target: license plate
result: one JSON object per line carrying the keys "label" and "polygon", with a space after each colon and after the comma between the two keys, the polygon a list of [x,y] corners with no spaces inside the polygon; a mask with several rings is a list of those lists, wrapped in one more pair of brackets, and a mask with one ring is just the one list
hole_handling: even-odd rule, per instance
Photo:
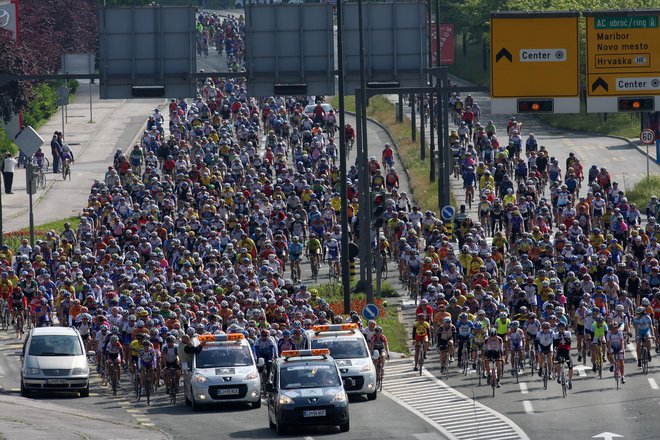
{"label": "license plate", "polygon": [[322,417],[326,416],[326,410],[306,410],[302,413],[304,417]]}
{"label": "license plate", "polygon": [[237,388],[230,388],[228,389],[221,389],[217,390],[217,394],[220,395],[238,395],[239,393],[239,389]]}
{"label": "license plate", "polygon": [[47,383],[50,384],[65,384],[66,382],[66,380],[64,379],[47,379]]}

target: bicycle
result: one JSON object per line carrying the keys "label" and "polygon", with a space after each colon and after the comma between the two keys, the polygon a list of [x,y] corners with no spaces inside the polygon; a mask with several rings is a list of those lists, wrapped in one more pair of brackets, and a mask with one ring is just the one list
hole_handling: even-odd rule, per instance
{"label": "bicycle", "polygon": [[469,360],[470,362],[468,351],[468,342],[466,341],[463,345],[463,347],[461,355],[462,365],[460,366],[463,370],[463,376],[467,376],[469,369]]}
{"label": "bicycle", "polygon": [[71,180],[71,170],[70,163],[68,159],[64,159],[62,165],[62,174],[63,180],[67,180],[67,176],[69,181]]}
{"label": "bicycle", "polygon": [[165,368],[165,376],[166,390],[172,405],[176,405],[176,400],[178,389],[178,383],[176,383],[176,369],[171,367]]}
{"label": "bicycle", "polygon": [[483,372],[482,349],[480,348],[478,349],[477,350],[477,359],[475,367],[476,372],[478,379],[478,385],[481,386],[482,384]]}
{"label": "bicycle", "polygon": [[138,371],[137,366],[134,365],[132,370],[131,377],[131,383],[132,381],[134,392],[135,390],[136,401],[139,401],[141,396],[141,381],[140,372]]}
{"label": "bicycle", "polygon": [[118,382],[118,375],[116,370],[117,368],[116,362],[112,361],[108,363],[107,364],[107,374],[109,377],[113,396],[117,396]]}
{"label": "bicycle", "polygon": [[16,335],[17,339],[21,339],[24,334],[24,318],[23,313],[20,309],[17,314],[16,312],[15,319],[15,327]]}
{"label": "bicycle", "polygon": [[[545,358],[543,363],[543,384],[544,390],[547,390],[548,383],[550,376],[549,366],[548,363],[547,358]],[[545,353],[544,356],[545,357]]]}
{"label": "bicycle", "polygon": [[603,351],[601,342],[600,342],[596,345],[595,360],[596,368],[596,372],[601,380],[602,378],[603,356]]}
{"label": "bicycle", "polygon": [[640,338],[640,344],[642,344],[640,351],[640,360],[642,372],[642,374],[647,375],[648,373],[648,364],[649,358],[648,360],[649,355],[648,350],[646,346],[646,338]]}
{"label": "bicycle", "polygon": [[337,259],[333,259],[335,260],[329,260],[329,278],[331,282],[335,282],[335,281],[339,280],[341,272],[339,265],[339,260]]}
{"label": "bicycle", "polygon": [[384,374],[384,362],[381,362],[382,355],[379,355],[379,357],[376,361],[375,365],[376,369],[376,390],[378,391],[382,391],[383,380]]}
{"label": "bicycle", "polygon": [[415,344],[415,356],[419,370],[419,374],[421,377],[425,358],[424,345],[425,344],[421,341],[417,341]]}
{"label": "bicycle", "polygon": [[151,396],[152,392],[152,382],[151,375],[153,371],[153,368],[149,368],[145,373],[145,383],[144,388],[146,400],[146,405],[150,405]]}
{"label": "bicycle", "polygon": [[521,362],[520,350],[515,350],[514,355],[512,366],[515,379],[516,379],[516,383],[519,383],[519,373],[522,368],[523,368],[525,362]]}
{"label": "bicycle", "polygon": [[613,373],[616,385],[616,389],[618,390],[620,385],[621,377],[619,365],[619,359],[620,353],[612,353],[612,355],[614,363],[614,369]]}
{"label": "bicycle", "polygon": [[474,188],[472,187],[467,187],[466,190],[465,194],[466,202],[468,205],[468,209],[471,209],[474,196]]}
{"label": "bicycle", "polygon": [[318,275],[320,264],[320,256],[315,253],[311,253],[313,254],[309,257],[310,261],[312,276],[312,277],[316,282],[318,279]]}
{"label": "bicycle", "polygon": [[560,357],[557,362],[560,366],[559,377],[559,381],[561,385],[562,389],[562,394],[563,398],[566,398],[567,394],[567,386],[566,371],[565,364],[566,360],[564,358]]}
{"label": "bicycle", "polygon": [[37,168],[36,178],[37,186],[38,187],[42,187],[40,188],[45,189],[47,183],[46,176],[42,168]]}
{"label": "bicycle", "polygon": [[495,391],[497,387],[498,378],[497,373],[497,360],[491,360],[492,365],[490,373],[490,380],[492,391],[492,396],[494,399],[495,395]]}
{"label": "bicycle", "polygon": [[532,376],[533,376],[536,370],[537,365],[536,364],[537,359],[536,358],[536,353],[533,349],[529,349],[529,358],[530,368]]}

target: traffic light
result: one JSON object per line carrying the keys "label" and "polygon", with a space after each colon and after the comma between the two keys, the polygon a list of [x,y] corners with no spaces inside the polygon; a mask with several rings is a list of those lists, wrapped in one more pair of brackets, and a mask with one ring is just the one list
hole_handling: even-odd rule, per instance
{"label": "traffic light", "polygon": [[635,98],[631,97],[630,98],[626,97],[627,98],[618,98],[618,111],[623,112],[650,112],[654,111],[655,103],[655,97],[639,97]]}
{"label": "traffic light", "polygon": [[381,228],[384,222],[384,217],[386,200],[385,193],[380,191],[371,192],[371,226],[374,228]]}
{"label": "traffic light", "polygon": [[554,101],[551,99],[519,99],[517,102],[517,113],[553,113],[554,109]]}

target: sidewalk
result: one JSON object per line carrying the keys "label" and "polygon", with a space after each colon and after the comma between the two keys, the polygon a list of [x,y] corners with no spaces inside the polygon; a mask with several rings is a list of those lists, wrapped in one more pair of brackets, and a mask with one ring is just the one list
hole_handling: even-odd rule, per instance
{"label": "sidewalk", "polygon": [[[154,108],[164,103],[163,99],[117,100],[99,100],[99,84],[92,85],[92,108],[93,122],[89,123],[90,113],[90,97],[89,82],[82,80],[80,86],[68,107],[68,119],[62,131],[61,109],[47,122],[38,131],[45,142],[42,148],[51,165],[45,190],[40,189],[33,195],[34,219],[36,225],[79,214],[82,208],[86,206],[90,187],[95,179],[102,179],[117,148],[127,149],[141,132],[148,116]],[[26,189],[25,169],[21,168],[14,173],[13,194],[2,194],[2,211],[3,233],[29,227],[29,199]],[[62,181],[61,174],[52,174],[52,157],[50,149],[50,141],[55,130],[64,132],[66,142],[71,146],[76,162],[72,167],[71,181]]]}
{"label": "sidewalk", "polygon": [[49,440],[54,438],[110,439],[124,439],[163,440],[172,438],[164,432],[136,425],[129,416],[128,421],[100,414],[73,409],[66,406],[65,401],[60,405],[15,396],[1,395],[0,400],[0,423],[1,429],[0,438],[8,440],[40,439]]}

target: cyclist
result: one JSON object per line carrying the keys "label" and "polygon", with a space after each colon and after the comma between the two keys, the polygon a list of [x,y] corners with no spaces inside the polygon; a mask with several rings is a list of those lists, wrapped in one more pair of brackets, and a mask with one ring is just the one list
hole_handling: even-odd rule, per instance
{"label": "cyclist", "polygon": [[346,124],[345,129],[345,140],[349,150],[351,149],[355,141],[355,131],[351,125],[352,124]]}
{"label": "cyclist", "polygon": [[277,345],[267,329],[262,329],[260,332],[260,337],[254,341],[254,346],[255,356],[258,358],[263,358],[265,362],[264,369],[265,367],[265,376],[268,377],[270,373],[273,361],[278,357]]}
{"label": "cyclist", "polygon": [[485,349],[484,356],[484,371],[488,373],[489,381],[493,379],[490,372],[490,362],[496,362],[497,370],[497,374],[496,387],[499,388],[503,370],[503,365],[502,358],[504,351],[504,343],[501,337],[497,336],[497,330],[493,328],[489,330],[489,335],[484,344]]}
{"label": "cyclist", "polygon": [[142,343],[142,348],[138,353],[138,368],[141,373],[141,379],[142,389],[145,390],[146,384],[146,377],[147,371],[150,376],[152,387],[155,382],[155,372],[158,359],[158,355],[151,342],[145,337]]}
{"label": "cyclist", "polygon": [[390,355],[388,341],[386,336],[384,335],[382,327],[376,326],[374,330],[374,334],[370,337],[370,345],[372,348],[372,350],[378,351],[379,355],[378,359],[373,363],[380,364],[380,368],[384,368],[384,362],[385,358],[390,359]]}
{"label": "cyclist", "polygon": [[454,349],[454,342],[456,338],[456,327],[452,324],[452,320],[450,316],[445,316],[442,321],[442,325],[439,326],[437,330],[437,349],[439,353],[441,370],[441,374],[447,371],[449,360],[446,355],[453,357]]}
{"label": "cyclist", "polygon": [[178,386],[181,374],[181,366],[180,359],[178,355],[178,344],[176,344],[176,338],[173,334],[166,337],[166,344],[162,347],[161,352],[162,371],[168,371],[168,369],[174,369],[175,378],[170,377],[172,376],[165,377],[166,394],[169,394],[171,385],[178,391]]}
{"label": "cyclist", "polygon": [[394,152],[392,148],[389,143],[385,143],[383,151],[382,154],[382,162],[385,168],[392,168],[394,165]]}
{"label": "cyclist", "polygon": [[[468,318],[468,313],[462,312],[459,317],[455,324],[457,336],[458,362],[460,366],[463,360],[462,357],[465,346],[469,349],[470,338],[473,328],[473,324]],[[469,361],[465,358],[465,362]]]}
{"label": "cyclist", "polygon": [[566,322],[560,321],[557,325],[558,330],[554,334],[553,342],[555,349],[556,375],[558,383],[562,383],[559,374],[561,367],[559,362],[562,358],[566,363],[568,371],[568,390],[572,389],[573,364],[570,353],[572,340],[571,332],[566,330],[567,326]]}
{"label": "cyclist", "polygon": [[[472,368],[476,370],[476,362],[482,362],[482,359],[477,359],[477,354],[480,349],[483,353],[485,341],[488,335],[488,331],[487,327],[483,325],[482,321],[474,321],[472,330],[470,338],[471,343],[472,363]],[[485,370],[483,374],[485,375]]]}
{"label": "cyclist", "polygon": [[288,246],[288,250],[290,261],[292,277],[296,278],[298,281],[301,277],[301,269],[300,265],[304,248],[303,244],[299,240],[299,236],[293,236],[292,241]]}
{"label": "cyclist", "polygon": [[[605,349],[606,343],[605,336],[608,330],[608,325],[604,322],[604,318],[602,315],[598,315],[595,321],[592,325],[593,337],[592,344],[601,344]],[[597,350],[592,346],[591,356],[592,360],[592,369],[595,373],[596,369],[596,363],[595,358]],[[603,355],[604,358],[604,352]]]}
{"label": "cyclist", "polygon": [[641,367],[641,345],[645,344],[647,348],[649,363],[651,360],[651,349],[652,329],[653,327],[651,318],[644,307],[637,307],[635,311],[635,317],[633,321],[633,324],[636,331],[636,347],[638,363],[638,367]]}
{"label": "cyclist", "polygon": [[607,356],[610,363],[610,372],[613,372],[615,368],[614,362],[618,363],[617,364],[622,383],[625,383],[624,370],[625,339],[625,336],[619,321],[614,320],[609,327],[606,338],[607,342]]}
{"label": "cyclist", "polygon": [[116,380],[119,385],[121,378],[122,353],[123,349],[118,336],[113,334],[110,338],[108,344],[106,344],[104,351],[106,371],[106,377],[110,377],[108,373],[110,369],[110,364],[115,366],[114,370],[116,375]]}
{"label": "cyclist", "polygon": [[[543,377],[543,370],[541,367],[546,360],[548,366],[553,364],[552,356],[553,352],[554,333],[551,329],[550,323],[546,321],[542,323],[541,330],[537,333],[536,338],[538,349],[538,363],[539,367],[538,372],[538,377]],[[551,370],[547,371],[548,376],[551,376]]]}
{"label": "cyclist", "polygon": [[415,342],[415,360],[414,371],[418,371],[419,361],[419,357],[422,356],[426,357],[428,347],[429,335],[431,329],[430,325],[426,319],[426,315],[422,313],[418,313],[416,316],[416,320],[413,326],[413,339]]}
{"label": "cyclist", "polygon": [[[511,365],[512,367],[511,374],[515,376],[516,371],[519,367],[524,368],[524,350],[525,332],[520,327],[520,323],[518,320],[514,320],[509,324],[509,328],[507,336],[511,359]],[[516,365],[515,358],[516,353],[518,353],[518,359],[519,365]]]}
{"label": "cyclist", "polygon": [[315,233],[310,233],[308,243],[307,241],[306,248],[307,256],[311,263],[316,265],[316,269],[317,273],[320,265],[320,258],[322,250],[322,246],[320,242]]}

